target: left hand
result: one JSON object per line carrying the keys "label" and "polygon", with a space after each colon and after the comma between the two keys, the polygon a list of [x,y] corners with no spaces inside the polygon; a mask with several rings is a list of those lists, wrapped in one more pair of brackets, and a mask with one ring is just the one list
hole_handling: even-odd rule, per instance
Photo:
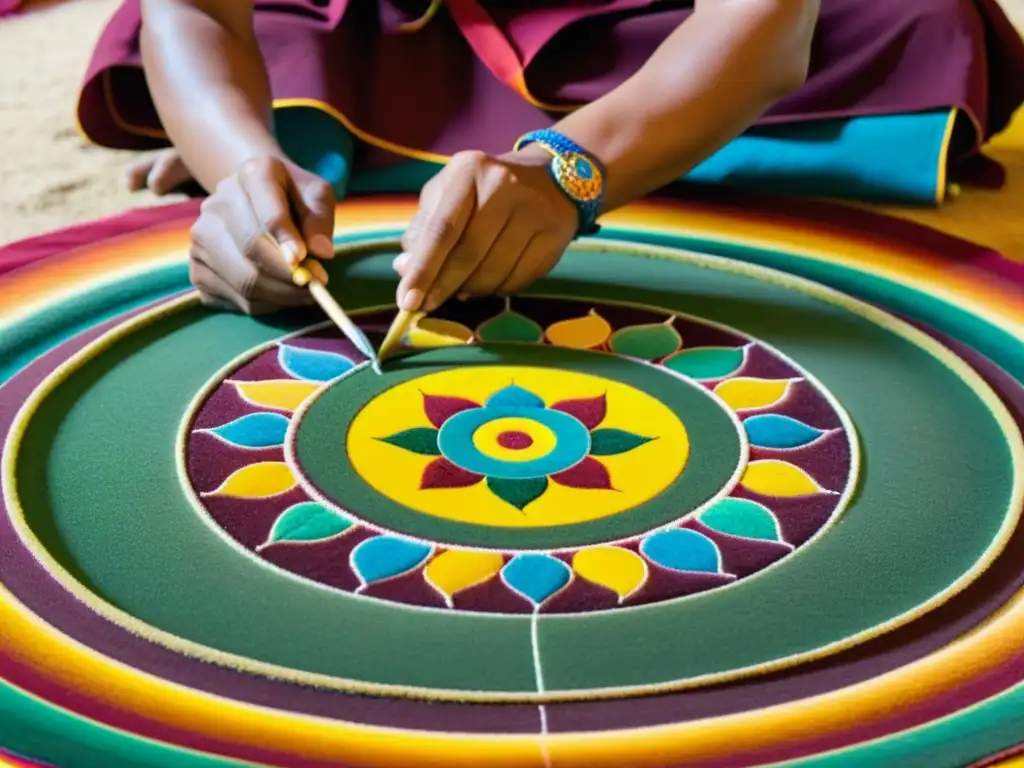
{"label": "left hand", "polygon": [[494,294],[506,295],[523,289],[553,269],[577,231],[578,212],[547,171],[551,158],[541,147],[527,146],[524,150],[495,157],[479,152],[460,152],[422,189],[418,210],[402,240],[403,253],[395,260],[395,268],[402,278],[398,291],[398,304],[401,309],[431,311],[455,294],[462,298]]}

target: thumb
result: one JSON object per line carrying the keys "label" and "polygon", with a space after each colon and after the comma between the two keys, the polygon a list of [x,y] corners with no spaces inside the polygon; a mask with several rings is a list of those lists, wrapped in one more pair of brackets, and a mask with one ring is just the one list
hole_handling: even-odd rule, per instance
{"label": "thumb", "polygon": [[283,280],[290,280],[291,270],[305,259],[307,250],[303,237],[293,218],[288,176],[282,163],[274,158],[262,158],[247,162],[238,176],[243,192],[247,197],[259,226],[272,247],[266,248],[256,248],[253,254],[258,264],[266,273]]}
{"label": "thumb", "polygon": [[335,195],[331,185],[319,177],[311,177],[295,184],[293,196],[299,227],[310,255],[322,260],[334,259],[333,231],[334,233]]}

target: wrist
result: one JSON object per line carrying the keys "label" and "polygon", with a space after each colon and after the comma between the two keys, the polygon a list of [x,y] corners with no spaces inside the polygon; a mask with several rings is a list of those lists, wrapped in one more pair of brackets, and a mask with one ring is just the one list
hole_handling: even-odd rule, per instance
{"label": "wrist", "polygon": [[516,152],[530,153],[524,158],[531,163],[545,163],[548,176],[565,201],[575,208],[577,215],[577,235],[593,235],[600,229],[596,222],[602,210],[606,173],[604,166],[600,159],[565,135],[553,129],[544,129],[525,134],[515,143]]}
{"label": "wrist", "polygon": [[613,105],[603,105],[595,102],[566,118],[555,126],[556,130],[587,149],[602,162],[607,171],[601,212],[611,211],[653,190],[645,188],[650,175],[648,168],[652,154],[657,154],[651,138],[651,131],[644,130],[648,121],[634,110],[631,114],[624,114]]}

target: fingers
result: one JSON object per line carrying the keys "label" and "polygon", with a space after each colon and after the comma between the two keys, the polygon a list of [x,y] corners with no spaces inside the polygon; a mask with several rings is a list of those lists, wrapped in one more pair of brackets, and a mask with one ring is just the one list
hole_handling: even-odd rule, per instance
{"label": "fingers", "polygon": [[145,188],[148,175],[154,166],[159,153],[150,153],[139,158],[126,167],[123,176],[125,185],[129,191],[135,192],[140,191]]}
{"label": "fingers", "polygon": [[235,175],[222,181],[214,193],[203,201],[200,216],[192,231],[192,279],[209,306],[231,305],[251,314],[285,306],[308,305],[316,302],[308,289],[294,284],[293,271],[300,265],[321,283],[327,283],[328,275],[317,258],[333,258],[333,232],[334,198],[332,188],[317,176],[273,158],[251,160]]}
{"label": "fingers", "polygon": [[459,292],[460,298],[467,298],[473,296],[482,296],[494,294],[507,281],[526,255],[528,247],[534,236],[532,229],[527,222],[513,218],[502,230],[477,268],[465,281]]}
{"label": "fingers", "polygon": [[248,314],[261,314],[286,307],[312,305],[315,301],[310,293],[294,286],[262,276],[258,276],[247,284],[246,293],[242,293],[237,287],[215,271],[204,262],[194,258],[190,263],[190,278],[206,305],[221,308],[229,307],[240,310]]}
{"label": "fingers", "polygon": [[500,295],[508,295],[524,290],[546,274],[556,265],[562,254],[562,242],[555,236],[538,235],[529,241],[517,263],[501,284],[495,288],[494,292]]}
{"label": "fingers", "polygon": [[192,176],[178,153],[174,150],[167,150],[159,154],[146,178],[146,186],[154,193],[161,196],[169,194],[192,180]]}
{"label": "fingers", "polygon": [[[289,197],[288,192],[291,182],[284,164],[279,160],[271,158],[262,158],[246,162],[238,176],[238,183],[248,199],[252,213],[258,225],[258,231],[252,241],[251,254],[260,266],[270,274],[284,280],[290,279],[291,271],[306,258],[307,250],[302,236],[293,218],[292,202]],[[262,238],[264,242],[259,242],[255,238]]]}
{"label": "fingers", "polygon": [[425,189],[420,205],[407,236],[403,241],[408,257],[406,272],[399,285],[398,302],[401,309],[413,311],[425,308],[427,293],[431,289],[447,258],[462,237],[476,202],[474,169],[470,162],[453,160]]}
{"label": "fingers", "polygon": [[[455,294],[463,289],[466,283],[473,275],[488,272],[487,257],[507,227],[508,213],[498,200],[478,210],[461,238],[445,260],[428,292],[424,307],[427,311],[431,311]],[[490,271],[498,267],[491,266]]]}
{"label": "fingers", "polygon": [[177,151],[172,148],[145,154],[129,165],[124,171],[124,182],[129,191],[140,191],[147,188],[158,195],[166,195],[193,180],[192,176]]}
{"label": "fingers", "polygon": [[328,260],[333,259],[335,254],[333,240],[335,204],[335,195],[332,186],[318,177],[312,177],[298,184],[293,182],[294,194],[301,232],[310,254],[319,259]]}
{"label": "fingers", "polygon": [[235,245],[226,225],[219,219],[208,217],[199,221],[193,229],[192,246],[190,256],[190,278],[204,299],[216,299],[253,314],[285,306],[301,306],[311,304],[314,300],[308,291],[260,271],[255,262],[243,254]]}

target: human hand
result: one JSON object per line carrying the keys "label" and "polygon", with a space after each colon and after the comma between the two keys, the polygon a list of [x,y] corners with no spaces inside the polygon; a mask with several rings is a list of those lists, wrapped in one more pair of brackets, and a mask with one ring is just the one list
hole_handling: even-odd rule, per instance
{"label": "human hand", "polygon": [[527,146],[524,150],[495,157],[479,152],[463,152],[456,155],[422,190],[418,210],[402,240],[403,253],[395,259],[395,268],[402,278],[397,292],[400,309],[431,311],[453,295],[463,298],[480,295],[507,294],[524,289],[554,267],[578,229],[578,211],[551,178],[547,167],[552,158],[540,147]]}
{"label": "human hand", "polygon": [[[223,180],[212,195],[203,202],[200,216],[191,231],[190,278],[206,305],[257,314],[289,306],[309,305],[314,302],[310,292],[292,283],[292,269],[309,256],[324,260],[333,258],[334,195],[331,186],[319,177],[292,164],[272,157],[248,160],[236,174]],[[320,281],[326,283],[328,277],[321,264],[311,258],[305,265]]]}

